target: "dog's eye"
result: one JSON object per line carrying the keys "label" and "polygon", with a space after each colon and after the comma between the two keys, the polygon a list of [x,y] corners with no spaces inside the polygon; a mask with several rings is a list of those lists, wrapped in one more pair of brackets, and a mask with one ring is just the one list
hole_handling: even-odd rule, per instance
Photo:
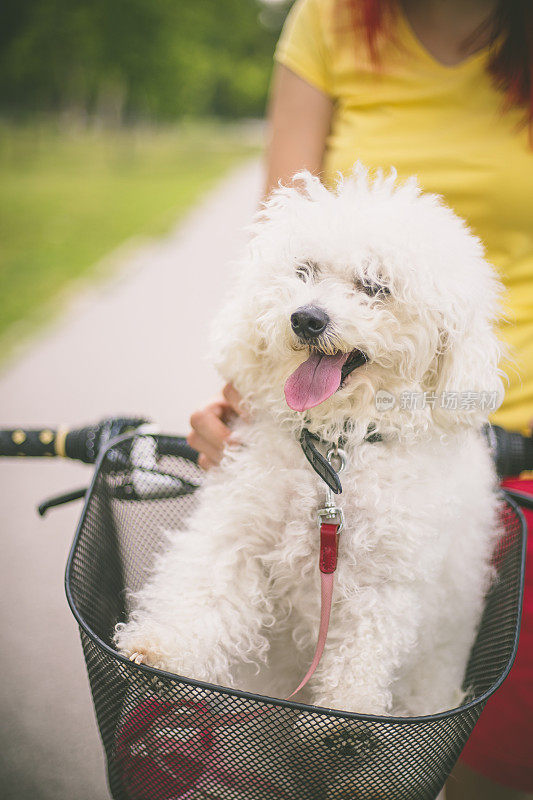
{"label": "dog's eye", "polygon": [[296,274],[301,280],[306,281],[314,277],[318,274],[318,265],[310,261],[306,261],[306,262],[299,264],[296,269]]}
{"label": "dog's eye", "polygon": [[389,288],[383,284],[365,279],[356,279],[355,284],[356,291],[361,291],[370,297],[385,296],[390,294]]}

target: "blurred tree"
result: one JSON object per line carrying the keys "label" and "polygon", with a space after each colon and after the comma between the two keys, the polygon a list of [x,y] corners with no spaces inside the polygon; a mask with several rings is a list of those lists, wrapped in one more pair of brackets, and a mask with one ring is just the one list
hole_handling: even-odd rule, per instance
{"label": "blurred tree", "polygon": [[0,112],[14,114],[44,111],[73,111],[80,117],[93,117],[112,123],[140,118],[164,120],[187,116],[217,115],[231,117],[258,116],[263,112],[274,47],[290,0],[203,0],[199,3],[188,0],[2,0],[0,32]]}

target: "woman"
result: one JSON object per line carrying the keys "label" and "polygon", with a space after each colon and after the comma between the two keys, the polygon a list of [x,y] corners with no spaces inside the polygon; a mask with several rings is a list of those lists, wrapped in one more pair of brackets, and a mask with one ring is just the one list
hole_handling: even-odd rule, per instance
{"label": "woman", "polygon": [[[265,194],[304,167],[319,175],[326,184],[333,185],[337,171],[348,172],[357,158],[371,168],[395,166],[401,178],[416,173],[424,190],[439,193],[485,243],[488,259],[496,265],[507,288],[507,322],[501,330],[515,357],[507,369],[509,383],[504,403],[494,420],[509,429],[522,430],[533,417],[533,175],[532,122],[533,4],[528,0],[388,0],[298,0],[290,13],[277,48],[270,111],[270,137]],[[533,580],[530,573],[519,656],[508,680],[485,710],[447,786],[447,800],[525,800],[533,796]],[[190,445],[201,451],[200,464],[207,468],[219,462],[224,444],[231,436],[227,423],[241,411],[239,394],[228,384],[222,396],[191,416]]]}

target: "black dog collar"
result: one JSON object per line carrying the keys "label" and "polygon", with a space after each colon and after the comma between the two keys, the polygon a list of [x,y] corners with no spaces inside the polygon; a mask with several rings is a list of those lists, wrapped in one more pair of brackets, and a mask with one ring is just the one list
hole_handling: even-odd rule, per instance
{"label": "black dog collar", "polygon": [[[300,436],[300,444],[304,454],[314,470],[334,493],[338,494],[342,493],[342,486],[337,473],[332,466],[327,460],[318,450],[314,443],[323,441],[316,434],[312,434],[308,429],[304,428]],[[369,443],[382,442],[382,437],[379,433],[374,433],[370,427],[364,440]],[[341,439],[338,446],[342,447],[345,440]]]}

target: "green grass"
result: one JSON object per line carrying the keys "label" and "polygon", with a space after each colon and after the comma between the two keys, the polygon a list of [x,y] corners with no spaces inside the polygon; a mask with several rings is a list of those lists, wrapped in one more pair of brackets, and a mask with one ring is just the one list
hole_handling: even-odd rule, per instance
{"label": "green grass", "polygon": [[114,248],[135,235],[162,235],[211,186],[231,167],[259,150],[258,144],[242,127],[192,123],[175,129],[157,130],[150,129],[62,132],[50,125],[0,126],[0,332],[6,343],[15,323],[34,326],[50,315],[54,303],[77,278],[94,276],[97,262]]}

